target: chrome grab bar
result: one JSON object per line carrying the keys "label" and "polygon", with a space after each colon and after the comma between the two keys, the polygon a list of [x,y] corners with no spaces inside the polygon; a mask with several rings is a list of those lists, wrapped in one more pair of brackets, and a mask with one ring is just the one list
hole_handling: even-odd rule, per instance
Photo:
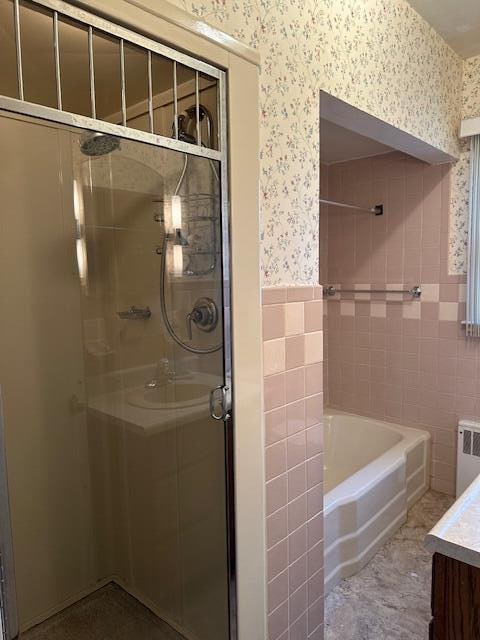
{"label": "chrome grab bar", "polygon": [[121,320],[145,320],[151,318],[151,311],[149,307],[143,308],[138,308],[135,306],[131,306],[128,310],[118,311],[117,314]]}
{"label": "chrome grab bar", "polygon": [[337,288],[333,286],[324,287],[323,291],[325,295],[332,296],[336,295],[338,293],[360,293],[364,294],[375,293],[398,294],[409,295],[416,299],[420,298],[422,293],[421,286],[417,285],[408,290],[398,290],[376,289],[349,289]]}

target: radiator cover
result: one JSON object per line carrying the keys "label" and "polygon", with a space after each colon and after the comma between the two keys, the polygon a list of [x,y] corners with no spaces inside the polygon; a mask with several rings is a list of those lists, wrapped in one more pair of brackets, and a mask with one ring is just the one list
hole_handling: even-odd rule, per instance
{"label": "radiator cover", "polygon": [[471,483],[480,473],[480,422],[476,422],[467,420],[461,420],[458,426],[457,470],[456,485],[456,496],[460,496]]}

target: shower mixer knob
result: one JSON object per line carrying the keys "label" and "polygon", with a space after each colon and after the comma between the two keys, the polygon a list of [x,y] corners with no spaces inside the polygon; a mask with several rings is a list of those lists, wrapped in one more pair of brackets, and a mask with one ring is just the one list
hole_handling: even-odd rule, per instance
{"label": "shower mixer knob", "polygon": [[194,324],[201,330],[205,332],[210,332],[214,330],[218,323],[218,309],[216,303],[210,298],[205,297],[197,299],[191,312],[186,315],[186,323],[187,333],[190,340],[192,339],[192,324]]}

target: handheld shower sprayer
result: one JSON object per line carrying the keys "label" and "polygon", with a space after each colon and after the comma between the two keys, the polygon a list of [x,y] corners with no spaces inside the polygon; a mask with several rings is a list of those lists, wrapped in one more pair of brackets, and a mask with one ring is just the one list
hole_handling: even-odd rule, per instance
{"label": "handheld shower sprayer", "polygon": [[[172,230],[165,233],[161,252],[160,285],[160,306],[163,320],[169,334],[177,344],[191,353],[200,354],[207,354],[216,352],[223,348],[223,343],[210,347],[201,348],[187,344],[177,333],[168,316],[166,300],[167,256],[169,242],[173,242],[173,251],[178,250],[177,255],[182,254],[182,248],[188,244],[182,234],[181,202],[179,193],[188,169],[188,154],[185,152],[183,167],[172,197]],[[186,326],[188,338],[192,341],[192,324],[203,331],[212,332],[218,325],[219,313],[216,303],[210,298],[200,298],[186,317]],[[176,138],[178,133],[178,140],[192,144],[197,144],[197,138],[192,131],[196,131],[196,105],[192,105],[177,117],[177,122],[172,125],[172,137]],[[205,121],[207,126],[207,139],[208,147],[211,147],[212,128],[212,116],[204,106],[200,104],[199,109],[200,122]],[[215,178],[219,183],[219,176],[214,164],[210,159],[210,165]],[[183,261],[178,260],[177,269],[183,272]]]}

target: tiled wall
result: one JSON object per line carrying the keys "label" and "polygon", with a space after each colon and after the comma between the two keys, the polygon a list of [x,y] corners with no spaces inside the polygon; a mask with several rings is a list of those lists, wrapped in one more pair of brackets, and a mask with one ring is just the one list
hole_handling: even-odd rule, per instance
{"label": "tiled wall", "polygon": [[323,636],[323,442],[322,424],[323,402],[322,368],[323,352],[323,305],[321,287],[264,288],[263,297],[266,455],[267,558],[269,640],[321,640]]}
{"label": "tiled wall", "polygon": [[423,291],[420,301],[396,294],[344,294],[328,301],[328,324],[326,330],[326,351],[328,362],[326,381],[326,404],[349,411],[381,418],[428,430],[433,436],[432,487],[440,491],[454,494],[456,449],[456,426],[460,418],[480,419],[480,341],[466,339],[461,323],[465,313],[465,280],[463,276],[448,276],[449,166],[429,166],[399,153],[333,165],[328,168],[329,198],[366,204],[385,203],[385,216],[377,217],[330,208],[322,229],[328,239],[327,273],[322,274],[322,283],[347,285],[351,288],[404,288],[421,283]]}

